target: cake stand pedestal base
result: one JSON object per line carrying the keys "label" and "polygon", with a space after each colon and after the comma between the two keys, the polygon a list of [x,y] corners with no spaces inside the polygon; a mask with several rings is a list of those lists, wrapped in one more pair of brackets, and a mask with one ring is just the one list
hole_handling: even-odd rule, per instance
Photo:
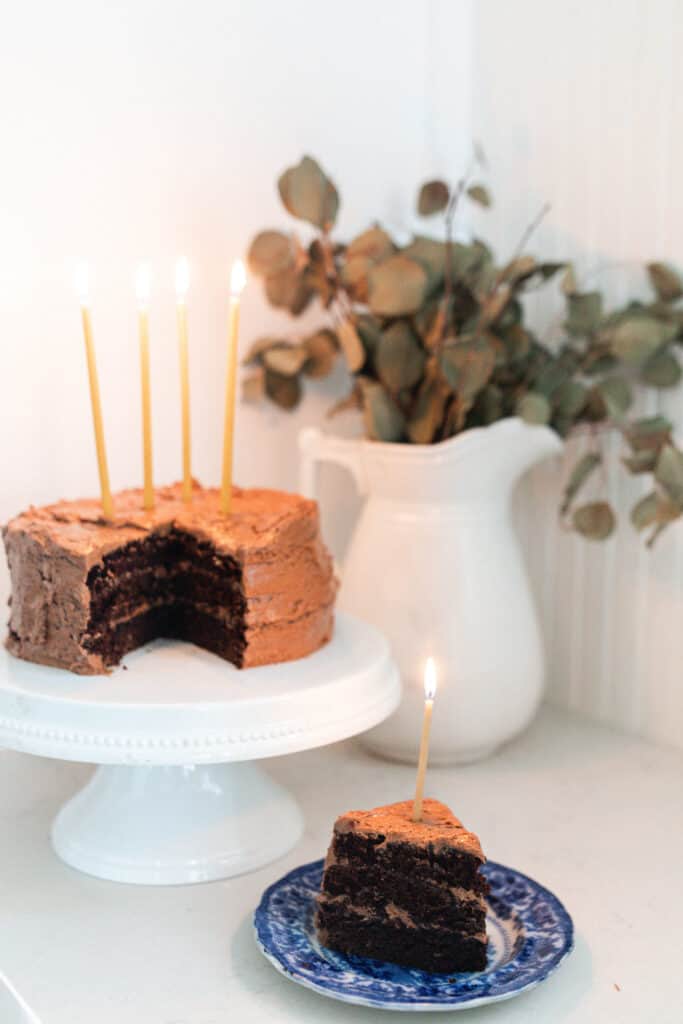
{"label": "cake stand pedestal base", "polygon": [[396,709],[400,700],[400,682],[385,639],[373,628],[340,613],[331,642],[316,653],[298,661],[239,671],[212,654],[185,643],[159,640],[126,657],[124,666],[106,677],[82,676],[18,660],[0,649],[0,744],[26,753],[99,765],[88,785],[61,810],[52,829],[53,848],[66,863],[89,874],[121,882],[159,884],[203,882],[255,870],[285,854],[302,834],[302,818],[294,798],[262,772],[254,762],[313,748],[350,737],[378,724]]}
{"label": "cake stand pedestal base", "polygon": [[103,766],[97,769],[90,782],[59,812],[52,829],[52,841],[55,851],[67,864],[91,875],[114,881],[143,884],[186,884],[230,877],[256,869],[286,854],[302,835],[303,820],[295,800],[252,762],[221,764],[173,766]]}

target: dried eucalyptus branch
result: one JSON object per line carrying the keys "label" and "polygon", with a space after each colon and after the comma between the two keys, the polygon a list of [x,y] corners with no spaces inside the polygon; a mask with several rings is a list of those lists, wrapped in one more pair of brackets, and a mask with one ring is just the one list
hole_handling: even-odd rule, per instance
{"label": "dried eucalyptus branch", "polygon": [[[244,382],[245,398],[256,400],[264,395],[286,410],[301,401],[304,380],[328,377],[341,354],[353,378],[352,392],[332,409],[354,408],[362,410],[367,436],[384,441],[431,444],[468,429],[518,414],[531,424],[546,424],[563,437],[588,429],[593,443],[570,472],[560,504],[561,523],[586,537],[601,540],[613,533],[615,513],[598,490],[592,501],[578,501],[605,474],[600,432],[617,429],[624,438],[626,471],[652,479],[653,488],[633,508],[630,519],[651,545],[666,526],[683,515],[683,455],[673,443],[671,424],[661,417],[631,419],[635,387],[673,388],[682,379],[679,351],[683,341],[683,280],[674,269],[660,262],[647,265],[654,299],[607,311],[599,290],[579,290],[570,264],[539,261],[524,251],[549,209],[546,204],[525,229],[508,262],[499,267],[483,241],[461,244],[453,239],[455,214],[464,198],[487,209],[492,201],[485,185],[473,181],[474,163],[452,188],[438,179],[421,186],[417,205],[420,216],[444,215],[445,242],[421,234],[402,247],[377,223],[346,244],[335,241],[332,235],[339,207],[338,190],[316,161],[307,156],[280,176],[277,189],[288,213],[313,227],[314,238],[306,247],[294,233],[266,229],[255,237],[248,252],[251,271],[262,278],[269,303],[298,317],[316,297],[327,312],[328,324],[295,342],[282,335],[257,340],[244,362],[251,368]],[[526,289],[553,280],[561,271],[564,308],[557,345],[542,343],[525,322],[521,298]]]}

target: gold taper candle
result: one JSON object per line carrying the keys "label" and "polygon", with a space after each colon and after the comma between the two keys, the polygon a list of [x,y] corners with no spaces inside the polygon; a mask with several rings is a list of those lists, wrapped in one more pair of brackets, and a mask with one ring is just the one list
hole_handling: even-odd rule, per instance
{"label": "gold taper candle", "polygon": [[98,378],[89,305],[88,286],[88,268],[84,265],[78,268],[77,283],[85,345],[92,413],[103,512],[106,519],[113,519],[113,505],[109,477]]}
{"label": "gold taper candle", "polygon": [[231,512],[233,472],[235,403],[240,304],[240,297],[246,281],[246,273],[242,260],[236,260],[232,267],[230,283],[230,299],[229,322],[224,431],[221,497],[221,512],[226,515]]}
{"label": "gold taper candle", "polygon": [[434,659],[430,657],[426,661],[424,676],[424,686],[425,700],[423,722],[418,763],[416,786],[413,804],[412,820],[416,822],[421,820],[422,816],[424,784],[428,760],[430,730],[436,686],[436,673]]}
{"label": "gold taper candle", "polygon": [[149,266],[143,263],[138,269],[136,279],[136,288],[138,303],[138,317],[141,387],[144,485],[143,498],[144,508],[148,510],[154,508],[153,463],[150,372],[149,339],[149,318],[148,307],[150,284]]}
{"label": "gold taper candle", "polygon": [[190,396],[188,342],[187,315],[187,293],[189,286],[189,266],[187,260],[183,258],[177,261],[176,273],[177,317],[181,394],[182,456],[182,468],[183,472],[182,495],[183,501],[188,502],[192,501]]}

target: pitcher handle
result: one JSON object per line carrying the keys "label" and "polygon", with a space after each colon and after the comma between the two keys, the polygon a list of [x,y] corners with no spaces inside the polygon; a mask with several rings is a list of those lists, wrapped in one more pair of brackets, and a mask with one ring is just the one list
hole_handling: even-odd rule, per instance
{"label": "pitcher handle", "polygon": [[299,433],[300,469],[300,490],[304,497],[317,499],[317,468],[319,463],[324,462],[337,463],[351,472],[360,495],[365,495],[367,489],[360,456],[358,442],[324,435],[318,428],[306,428]]}

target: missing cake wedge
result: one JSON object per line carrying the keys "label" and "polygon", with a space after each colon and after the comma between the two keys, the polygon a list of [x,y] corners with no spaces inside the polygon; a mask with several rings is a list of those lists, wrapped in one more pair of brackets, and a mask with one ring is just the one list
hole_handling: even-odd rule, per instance
{"label": "missing cake wedge", "polygon": [[488,885],[480,869],[485,860],[478,837],[466,829],[445,805],[435,800],[425,799],[421,821],[411,821],[413,801],[405,801],[365,811],[350,811],[336,819],[316,909],[316,927],[321,944],[335,951],[383,960],[436,973],[446,973],[484,970],[487,955],[486,900]]}

